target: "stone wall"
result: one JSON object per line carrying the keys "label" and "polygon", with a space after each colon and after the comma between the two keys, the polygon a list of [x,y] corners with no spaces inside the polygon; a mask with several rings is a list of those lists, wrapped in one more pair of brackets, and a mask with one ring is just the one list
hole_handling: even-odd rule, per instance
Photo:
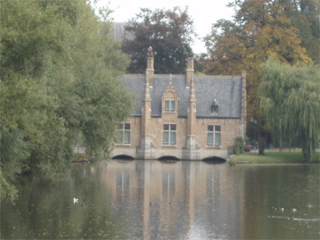
{"label": "stone wall", "polygon": [[[195,130],[195,139],[198,146],[200,155],[198,160],[202,160],[208,157],[213,157],[215,156],[223,158],[227,158],[227,151],[229,147],[234,145],[236,136],[241,136],[241,128],[243,128],[243,124],[240,119],[224,119],[202,118],[197,118]],[[154,147],[154,158],[157,159],[166,156],[173,156],[182,159],[183,157],[183,148],[186,144],[187,138],[187,118],[178,118],[176,113],[165,113],[162,118],[151,118],[151,124],[147,126],[148,130],[151,134],[151,140]],[[128,145],[120,145],[116,144],[115,148],[112,152],[112,157],[119,155],[127,155],[136,158],[136,149],[140,144],[140,140],[141,118],[137,117],[133,117],[124,122],[130,123],[131,127],[131,143]],[[207,133],[208,125],[221,125],[221,145],[218,147],[213,147],[207,146]],[[163,145],[163,124],[170,123],[176,124],[176,146],[167,146]]]}

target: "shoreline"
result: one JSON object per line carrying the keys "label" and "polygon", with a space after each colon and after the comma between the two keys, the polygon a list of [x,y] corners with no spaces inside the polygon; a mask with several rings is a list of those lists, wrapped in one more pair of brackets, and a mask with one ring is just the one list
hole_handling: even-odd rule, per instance
{"label": "shoreline", "polygon": [[308,162],[303,160],[302,152],[296,152],[298,151],[293,152],[289,152],[285,151],[287,152],[267,152],[263,155],[254,154],[250,153],[244,153],[237,155],[230,156],[230,158],[226,161],[228,162],[232,165],[233,164],[265,164],[263,165],[274,164],[278,165],[281,164],[286,165],[290,164],[293,165],[302,165],[319,164],[320,162],[320,154],[319,152],[315,152],[310,162]]}
{"label": "shoreline", "polygon": [[[263,162],[236,162],[236,164],[247,165],[319,165],[320,163],[318,162],[304,163],[306,162],[296,163],[286,163],[270,162],[271,163]],[[228,163],[230,162],[228,161],[227,161]]]}

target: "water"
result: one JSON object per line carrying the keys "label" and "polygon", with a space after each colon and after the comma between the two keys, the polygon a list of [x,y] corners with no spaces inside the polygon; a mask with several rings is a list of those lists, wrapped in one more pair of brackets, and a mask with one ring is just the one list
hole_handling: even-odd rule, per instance
{"label": "water", "polygon": [[[227,164],[210,164],[203,162],[181,162],[167,163],[156,161],[129,161],[109,160],[97,166],[86,164],[75,164],[68,178],[53,185],[42,185],[34,181],[29,177],[23,177],[18,187],[20,191],[19,198],[15,206],[2,201],[1,208],[1,239],[165,239],[320,239],[319,186],[319,165],[238,165],[232,168]],[[78,198],[78,203],[73,204],[73,198]]]}

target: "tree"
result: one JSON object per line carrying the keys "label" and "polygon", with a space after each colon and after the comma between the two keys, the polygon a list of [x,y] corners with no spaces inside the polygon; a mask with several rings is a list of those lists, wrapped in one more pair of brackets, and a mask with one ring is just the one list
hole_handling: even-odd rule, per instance
{"label": "tree", "polygon": [[187,57],[193,54],[190,45],[195,34],[193,27],[193,22],[191,18],[188,14],[188,9],[182,10],[178,7],[176,7],[172,10],[157,9],[153,11],[150,9],[142,8],[140,13],[135,18],[131,19],[125,27],[126,35],[135,36],[132,40],[128,38],[124,39],[122,46],[122,50],[130,56],[131,60],[131,64],[127,71],[131,73],[144,73],[146,66],[146,55],[148,47],[152,46],[154,50],[155,62],[155,73],[185,73]]}
{"label": "tree", "polygon": [[101,17],[105,20],[101,23],[85,0],[53,1],[32,0],[28,1],[12,0],[1,0],[0,29],[1,33],[0,52],[1,56],[0,60],[1,80],[0,84],[1,124],[1,172],[2,198],[8,196],[14,198],[15,191],[11,183],[17,175],[28,171],[43,179],[50,180],[63,173],[68,169],[73,152],[73,145],[79,143],[84,145],[95,159],[109,150],[111,145],[116,123],[129,116],[134,106],[131,95],[123,86],[120,78],[124,73],[128,63],[128,58],[120,51],[120,43],[116,42],[110,33],[112,24],[108,21],[108,11]]}
{"label": "tree", "polygon": [[269,58],[262,66],[263,75],[259,89],[261,96],[261,107],[271,127],[272,135],[275,141],[279,142],[282,149],[282,140],[284,136],[297,139],[297,142],[302,146],[302,150],[305,160],[310,161],[311,158],[319,141],[320,105],[320,85],[319,78],[320,74],[319,67],[313,64],[307,65],[291,65],[284,63],[282,64],[274,58]]}
{"label": "tree", "polygon": [[296,10],[293,14],[289,14],[289,18],[291,19],[294,26],[299,29],[299,33],[301,40],[301,44],[307,51],[308,56],[310,56],[315,63],[318,64],[320,63],[319,55],[320,47],[320,31],[319,12],[320,2],[317,0],[302,0],[296,1],[297,7],[296,5]]}
{"label": "tree", "polygon": [[67,165],[65,147],[65,129],[63,119],[56,114],[57,106],[53,97],[47,94],[48,90],[46,83],[48,79],[42,78],[49,61],[49,57],[55,48],[58,47],[57,42],[59,41],[51,30],[56,27],[52,12],[43,16],[36,1],[1,1],[1,31],[2,35],[1,44],[1,82],[0,93],[1,112],[0,116],[1,122],[1,172],[2,198],[8,196],[12,199],[15,193],[14,188],[10,183],[14,180],[17,174],[33,170],[41,175],[46,167],[52,165],[51,172],[47,172],[47,176],[63,170],[63,166]]}
{"label": "tree", "polygon": [[[206,73],[221,74],[240,74],[242,69],[247,71],[247,101],[248,105],[247,110],[250,119],[251,116],[258,120],[257,126],[259,139],[262,132],[269,131],[264,118],[259,109],[259,98],[257,91],[261,76],[260,67],[263,62],[267,60],[268,56],[272,56],[282,62],[293,64],[298,62],[307,63],[311,63],[311,58],[306,54],[306,50],[302,47],[298,29],[292,25],[291,21],[287,16],[289,10],[292,4],[288,4],[290,0],[263,0],[259,1],[251,0],[237,0],[229,6],[234,7],[236,13],[233,21],[220,20],[213,25],[211,34],[205,38],[209,59],[201,61],[207,68]],[[248,133],[253,133],[253,125],[248,123]]]}

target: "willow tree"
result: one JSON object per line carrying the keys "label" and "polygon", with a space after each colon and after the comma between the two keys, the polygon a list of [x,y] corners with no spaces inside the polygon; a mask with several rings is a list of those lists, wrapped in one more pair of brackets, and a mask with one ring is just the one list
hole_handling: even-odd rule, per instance
{"label": "willow tree", "polygon": [[310,161],[312,156],[319,141],[320,109],[320,97],[319,66],[313,65],[301,65],[297,64],[292,66],[286,63],[280,64],[281,63],[272,57],[260,66],[263,72],[262,81],[259,87],[259,91],[261,96],[261,100],[260,105],[271,127],[271,130],[274,141],[278,141],[280,145],[280,150],[282,147],[282,140],[284,136],[291,138],[295,138],[302,148],[303,155],[306,160]]}

